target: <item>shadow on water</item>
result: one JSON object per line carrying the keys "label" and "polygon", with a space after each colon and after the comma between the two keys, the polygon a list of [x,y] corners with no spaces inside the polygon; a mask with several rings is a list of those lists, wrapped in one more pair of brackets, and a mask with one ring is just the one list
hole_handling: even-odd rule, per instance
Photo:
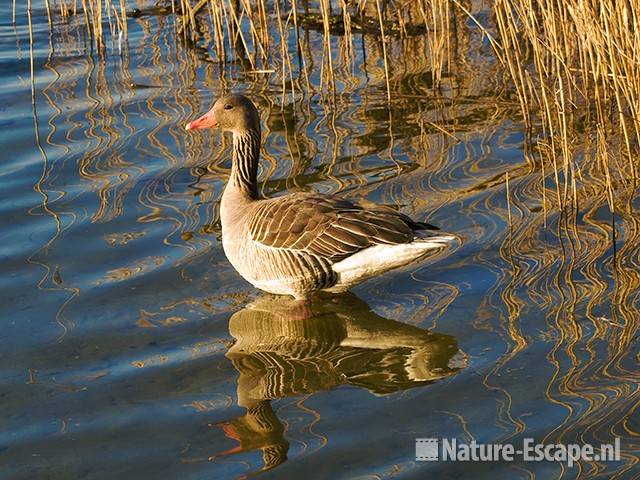
{"label": "shadow on water", "polygon": [[310,304],[266,295],[232,315],[229,321],[229,331],[236,341],[225,354],[238,372],[237,404],[247,410],[243,416],[218,424],[228,437],[238,441],[238,446],[215,455],[211,458],[261,449],[265,471],[286,461],[289,447],[284,426],[272,408],[271,401],[282,398],[307,395],[345,385],[357,386],[379,396],[426,385],[455,374],[466,365],[466,360],[454,337],[434,332],[379,316],[362,300],[349,293],[332,296],[324,295]]}

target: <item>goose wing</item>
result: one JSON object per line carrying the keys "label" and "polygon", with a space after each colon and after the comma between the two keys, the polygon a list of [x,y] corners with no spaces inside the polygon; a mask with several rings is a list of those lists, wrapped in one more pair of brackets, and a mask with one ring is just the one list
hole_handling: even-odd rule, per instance
{"label": "goose wing", "polygon": [[294,251],[306,252],[326,259],[334,263],[368,247],[381,244],[398,244],[410,242],[415,238],[415,230],[437,229],[429,224],[413,221],[407,216],[389,208],[379,207],[372,209],[365,209],[346,200],[314,194],[297,193],[281,197],[262,201],[252,216],[249,226],[250,235],[255,242],[273,248]]}

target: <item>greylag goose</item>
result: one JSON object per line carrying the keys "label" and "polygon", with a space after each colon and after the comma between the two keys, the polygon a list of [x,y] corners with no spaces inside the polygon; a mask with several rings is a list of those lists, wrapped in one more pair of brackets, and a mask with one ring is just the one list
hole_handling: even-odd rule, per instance
{"label": "greylag goose", "polygon": [[403,214],[386,207],[366,209],[343,199],[314,193],[299,192],[273,198],[260,198],[257,185],[257,173],[261,144],[261,131],[259,114],[252,102],[242,95],[234,94],[218,99],[210,111],[186,125],[186,129],[218,128],[233,135],[233,146],[231,174],[222,196],[220,209],[223,249],[228,259],[241,276],[257,288],[275,294],[291,295],[298,299],[306,299],[313,291],[324,290],[336,292],[344,291],[365,280],[417,260],[435,249],[444,248],[456,238],[439,232],[436,228],[425,223],[415,221]]}

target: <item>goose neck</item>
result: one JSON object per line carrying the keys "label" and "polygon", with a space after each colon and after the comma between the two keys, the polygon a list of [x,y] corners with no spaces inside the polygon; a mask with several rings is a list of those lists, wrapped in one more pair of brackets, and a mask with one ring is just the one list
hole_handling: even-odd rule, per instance
{"label": "goose neck", "polygon": [[229,185],[234,189],[239,190],[253,198],[258,198],[257,179],[257,172],[260,152],[261,140],[261,135],[259,130],[241,130],[233,133],[232,170]]}

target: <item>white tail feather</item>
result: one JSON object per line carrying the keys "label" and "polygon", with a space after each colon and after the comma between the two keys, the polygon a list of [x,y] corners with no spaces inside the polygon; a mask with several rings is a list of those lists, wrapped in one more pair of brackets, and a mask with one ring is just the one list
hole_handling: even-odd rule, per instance
{"label": "white tail feather", "polygon": [[342,291],[365,280],[385,272],[408,264],[418,259],[433,250],[446,247],[456,242],[457,237],[445,234],[430,235],[432,236],[421,238],[416,238],[413,242],[404,244],[382,245],[377,245],[363,250],[333,265],[333,269],[338,275],[338,283],[329,289],[329,291]]}

